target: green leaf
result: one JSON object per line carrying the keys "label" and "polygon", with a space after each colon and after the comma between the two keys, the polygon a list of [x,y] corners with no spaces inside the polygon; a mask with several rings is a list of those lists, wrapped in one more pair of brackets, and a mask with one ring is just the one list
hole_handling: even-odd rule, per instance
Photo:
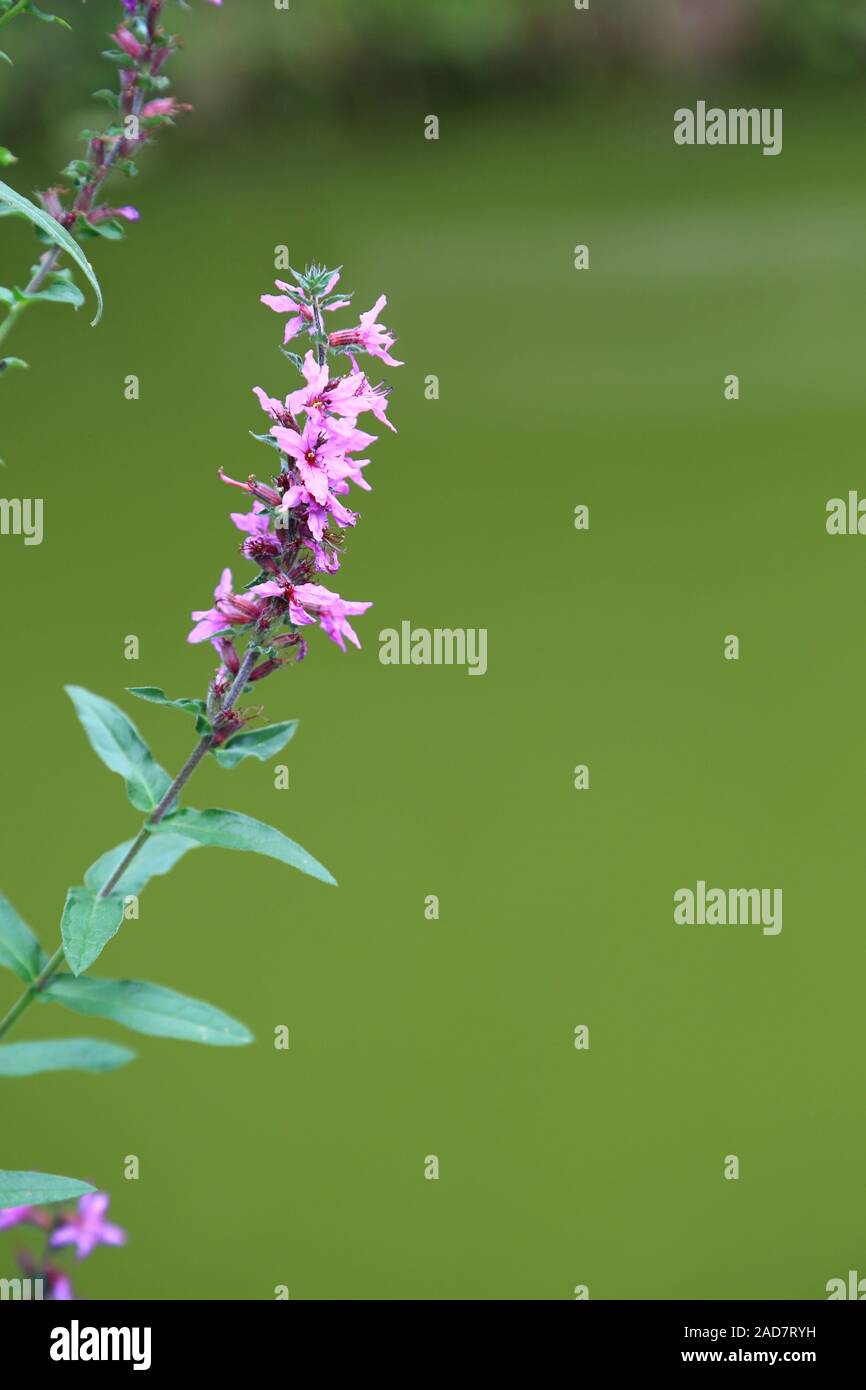
{"label": "green leaf", "polygon": [[12,970],[27,984],[37,977],[47,960],[46,955],[32,931],[18,914],[10,902],[0,892],[0,964]]}
{"label": "green leaf", "polygon": [[155,687],[127,687],[127,692],[147,702],[176,708],[195,715],[203,715],[206,711],[206,701],[184,698],[174,699],[169,698],[162,689]]}
{"label": "green leaf", "polygon": [[17,162],[17,157],[6,147],[0,145],[0,167],[7,167]]}
{"label": "green leaf", "polygon": [[212,750],[218,763],[225,768],[233,768],[246,757],[254,757],[264,762],[276,756],[293,736],[298,726],[298,721],[287,721],[254,730],[244,731],[232,736],[222,745]]}
{"label": "green leaf", "polygon": [[22,196],[0,180],[0,205],[22,215],[48,235],[52,244],[57,244],[68,254],[84,273],[93,288],[97,301],[97,313],[92,322],[93,327],[97,324],[102,314],[103,302],[101,290],[93,268],[78,244],[60,224],[43,209]]}
{"label": "green leaf", "polygon": [[61,923],[61,931],[66,959],[75,976],[81,975],[98,957],[109,940],[115,935],[123,921],[124,901],[121,895],[113,893],[101,899],[92,889],[84,887],[69,888]]}
{"label": "green leaf", "polygon": [[80,235],[105,239],[114,241],[123,239],[126,233],[123,225],[118,219],[109,219],[101,222],[91,222],[84,220],[79,220],[76,227],[76,231]]}
{"label": "green leaf", "polygon": [[336,884],[334,877],[304,849],[276,829],[243,814],[228,810],[210,809],[203,811],[186,808],[170,815],[152,828],[152,833],[179,833],[200,843],[253,852],[281,861],[328,884]]}
{"label": "green leaf", "polygon": [[35,1041],[0,1045],[0,1077],[27,1076],[62,1070],[78,1070],[96,1073],[113,1071],[135,1059],[136,1053],[116,1044],[88,1039],[58,1039],[49,1041]]}
{"label": "green leaf", "polygon": [[111,1019],[140,1033],[219,1046],[242,1046],[252,1041],[252,1035],[246,1027],[214,1007],[164,987],[139,981],[80,978],[61,975],[54,978],[39,994],[39,999],[58,1002],[78,1013]]}
{"label": "green leaf", "polygon": [[[149,837],[116,885],[114,891],[123,897],[140,893],[153,876],[167,874],[188,851],[199,847],[198,842],[175,834],[166,834],[157,838]],[[118,867],[133,844],[133,840],[129,840],[104,854],[86,871],[84,880],[86,887],[98,892]]]}
{"label": "green leaf", "polygon": [[29,364],[21,358],[15,357],[0,358],[0,374],[9,368],[18,368],[27,369]]}
{"label": "green leaf", "polygon": [[69,279],[64,276],[56,276],[44,288],[33,294],[22,293],[22,297],[27,303],[43,301],[47,302],[70,303],[77,310],[84,302],[84,296],[81,290]]}
{"label": "green leaf", "polygon": [[137,809],[147,812],[154,810],[171,785],[170,777],[155,761],[146,744],[129,718],[113,703],[80,687],[67,685],[66,690],[75,705],[76,711],[95,752],[110,769],[124,778],[130,800]]}
{"label": "green leaf", "polygon": [[269,433],[261,434],[252,430],[247,431],[255,441],[267,443],[278,452],[282,452],[279,443]]}
{"label": "green leaf", "polygon": [[55,23],[68,30],[72,29],[67,21],[56,15],[47,13],[39,10],[35,4],[31,2],[28,12],[44,22],[51,23]]}
{"label": "green leaf", "polygon": [[0,1170],[0,1209],[15,1206],[27,1206],[72,1200],[96,1190],[92,1185],[69,1178],[40,1173]]}

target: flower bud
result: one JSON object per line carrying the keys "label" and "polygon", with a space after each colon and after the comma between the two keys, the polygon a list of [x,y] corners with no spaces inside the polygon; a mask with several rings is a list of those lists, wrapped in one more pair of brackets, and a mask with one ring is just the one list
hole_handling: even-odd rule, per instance
{"label": "flower bud", "polygon": [[127,28],[121,27],[111,36],[121,50],[135,61],[139,61],[146,54],[146,49]]}
{"label": "flower bud", "polygon": [[240,662],[238,654],[230,638],[217,637],[212,640],[224,665],[233,675],[237,674],[240,668]]}
{"label": "flower bud", "polygon": [[285,662],[279,659],[271,658],[253,669],[250,674],[249,679],[252,682],[262,679],[281,667]]}

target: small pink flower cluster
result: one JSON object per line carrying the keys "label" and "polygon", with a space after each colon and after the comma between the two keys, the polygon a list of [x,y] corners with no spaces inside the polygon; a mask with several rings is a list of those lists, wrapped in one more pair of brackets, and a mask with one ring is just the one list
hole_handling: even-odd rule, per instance
{"label": "small pink flower cluster", "polygon": [[[109,236],[115,238],[122,235],[122,221],[137,222],[141,215],[132,205],[114,206],[97,201],[103,186],[112,170],[135,173],[134,159],[162,127],[193,108],[170,97],[148,95],[168,84],[162,69],[179,47],[179,39],[167,33],[160,23],[165,0],[122,0],[122,20],[110,36],[115,48],[104,55],[115,59],[119,68],[119,93],[112,99],[116,105],[116,117],[107,131],[97,134],[88,133],[86,159],[72,161],[63,172],[75,195],[67,207],[68,188],[52,186],[39,194],[44,209],[75,236]],[[210,0],[219,5],[223,0]]]}
{"label": "small pink flower cluster", "polygon": [[[295,283],[277,281],[278,295],[262,295],[262,301],[275,312],[287,315],[284,344],[305,333],[313,343],[303,359],[287,351],[306,383],[280,401],[257,387],[253,389],[269,421],[268,432],[257,436],[279,453],[279,466],[266,483],[252,475],[244,482],[219,473],[223,481],[248,493],[253,500],[249,513],[232,513],[232,520],[245,537],[240,550],[260,571],[241,593],[234,592],[231,569],[223,570],[211,609],[194,612],[189,642],[212,641],[222,660],[213,689],[218,697],[241,667],[233,638],[243,629],[257,641],[268,635],[263,660],[248,677],[256,681],[284,664],[289,654],[301,660],[307,651],[299,629],[316,622],[344,652],[346,640],[361,646],[349,619],[366,611],[371,603],[347,600],[313,579],[318,572],[333,574],[338,569],[344,531],[357,523],[358,515],[344,504],[351,484],[370,490],[362,471],[370,460],[358,457],[377,437],[357,427],[360,415],[367,413],[392,430],[386,414],[389,388],[383,383],[373,384],[357,362],[355,352],[379,358],[391,366],[402,365],[389,354],[395,340],[376,319],[387,301],[383,295],[354,328],[326,333],[323,315],[348,306],[349,300],[334,292],[340,274],[313,266],[295,275]],[[341,376],[328,361],[333,354],[344,355],[350,368]]]}
{"label": "small pink flower cluster", "polygon": [[45,1232],[47,1246],[45,1259],[35,1264],[29,1253],[23,1251],[18,1254],[19,1266],[28,1277],[42,1280],[47,1290],[47,1298],[57,1301],[75,1300],[68,1273],[47,1261],[47,1250],[73,1245],[79,1260],[88,1257],[98,1245],[122,1246],[128,1237],[123,1229],[105,1218],[110,1199],[106,1192],[87,1193],[80,1198],[74,1211],[28,1206],[0,1209],[0,1231],[22,1225],[31,1225]]}

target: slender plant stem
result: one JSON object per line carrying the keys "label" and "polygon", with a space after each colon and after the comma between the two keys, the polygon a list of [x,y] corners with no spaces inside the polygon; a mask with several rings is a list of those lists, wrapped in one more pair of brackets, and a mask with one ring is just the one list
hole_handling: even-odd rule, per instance
{"label": "slender plant stem", "polygon": [[[123,135],[118,135],[104,160],[93,172],[93,176],[80,191],[72,206],[72,212],[87,216],[111,171],[125,143]],[[53,245],[42,257],[24,292],[28,296],[39,292],[50,274],[54,271],[63,253],[61,245]],[[0,344],[6,338],[23,312],[28,306],[28,299],[17,301],[11,305],[0,327]],[[144,94],[136,89],[132,103],[131,115],[139,118],[144,102]]]}
{"label": "slender plant stem", "polygon": [[[324,328],[318,296],[313,296],[313,309],[316,328],[319,339],[324,335]],[[320,368],[325,364],[325,348],[322,342],[318,341],[316,345],[316,352],[317,362]]]}
{"label": "slender plant stem", "polygon": [[27,306],[27,301],[23,300],[18,300],[9,307],[6,316],[0,326],[0,344],[4,340],[11,330],[20,315]]}
{"label": "slender plant stem", "polygon": [[64,956],[64,950],[61,944],[47,962],[37,977],[32,981],[24,992],[0,1022],[0,1038],[5,1035],[60,966]]}
{"label": "slender plant stem", "polygon": [[[166,815],[194,771],[214,742],[214,733],[201,738],[148,820],[144,823],[125,856],[109,877],[98,893],[99,898],[107,897],[138,854],[149,837],[152,827],[159,824]],[[34,980],[30,984],[0,1022],[0,1040],[5,1036],[61,966],[64,958],[64,948],[62,942]],[[223,717],[230,712],[242,694],[254,665],[260,653],[258,645],[251,643],[246,652],[233,682],[226,696],[220,713]]]}
{"label": "slender plant stem", "polygon": [[0,27],[6,24],[23,11],[29,0],[19,0],[16,4],[0,18]]}

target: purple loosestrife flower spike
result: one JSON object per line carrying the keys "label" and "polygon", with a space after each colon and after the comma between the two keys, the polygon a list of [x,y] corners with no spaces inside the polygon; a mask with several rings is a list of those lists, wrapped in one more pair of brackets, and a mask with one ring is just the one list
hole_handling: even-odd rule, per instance
{"label": "purple loosestrife flower spike", "polygon": [[242,555],[257,565],[260,573],[239,592],[235,592],[231,571],[225,568],[216,589],[214,607],[193,612],[194,626],[187,639],[193,643],[211,640],[222,661],[211,688],[219,699],[239,667],[232,639],[244,628],[263,657],[247,678],[259,681],[286,663],[276,650],[304,659],[307,648],[299,630],[316,624],[344,652],[347,642],[361,646],[350,619],[367,611],[371,602],[347,599],[314,580],[317,573],[333,574],[339,567],[344,534],[359,518],[343,501],[352,485],[370,491],[363,472],[370,460],[357,457],[378,439],[358,426],[361,415],[369,414],[393,431],[387,416],[389,387],[371,382],[352,353],[365,353],[394,366],[403,365],[390,355],[395,338],[377,319],[387,300],[382,295],[354,328],[325,333],[322,314],[346,308],[350,300],[334,293],[340,273],[311,267],[292,281],[276,281],[279,294],[260,296],[269,309],[286,316],[284,343],[306,333],[314,344],[298,362],[304,383],[280,400],[257,385],[253,390],[269,424],[263,437],[278,453],[279,465],[268,480],[236,480],[219,471],[224,482],[249,494],[251,510],[231,513],[233,523],[243,534]]}
{"label": "purple loosestrife flower spike", "polygon": [[99,1244],[117,1246],[125,1244],[128,1235],[122,1228],[104,1219],[110,1200],[108,1193],[87,1193],[79,1199],[76,1213],[53,1231],[49,1242],[52,1247],[75,1245],[78,1259],[86,1258]]}

